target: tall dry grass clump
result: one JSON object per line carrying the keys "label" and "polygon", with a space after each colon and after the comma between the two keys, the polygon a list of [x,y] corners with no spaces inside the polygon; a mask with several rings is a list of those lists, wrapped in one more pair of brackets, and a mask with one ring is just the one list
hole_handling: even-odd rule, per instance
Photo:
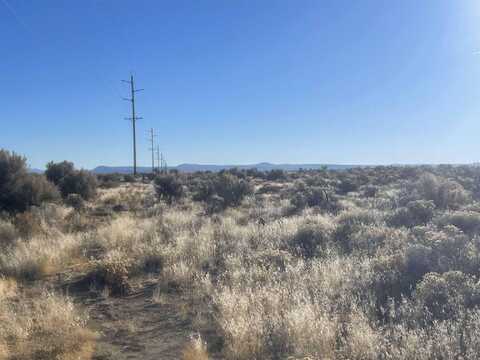
{"label": "tall dry grass clump", "polygon": [[31,298],[22,293],[0,299],[0,317],[2,326],[0,328],[0,359],[10,360],[23,359],[52,359],[75,360],[91,359],[94,349],[95,334],[88,330],[86,326],[86,316],[78,312],[70,299],[58,296],[48,292],[44,292],[39,295]]}

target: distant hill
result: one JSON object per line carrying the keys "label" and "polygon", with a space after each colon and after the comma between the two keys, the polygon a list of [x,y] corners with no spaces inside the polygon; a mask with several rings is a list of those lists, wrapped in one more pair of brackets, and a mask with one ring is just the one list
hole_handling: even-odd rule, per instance
{"label": "distant hill", "polygon": [[[107,174],[112,173],[129,174],[133,172],[133,167],[125,166],[98,166],[91,170],[91,171],[97,174]],[[137,167],[137,172],[140,173],[150,173],[151,171],[151,167]]]}
{"label": "distant hill", "polygon": [[[263,163],[244,165],[225,165],[203,164],[181,164],[177,166],[169,167],[169,169],[175,169],[181,172],[211,171],[216,172],[226,169],[238,168],[239,169],[253,169],[255,168],[261,171],[267,171],[279,169],[287,171],[296,171],[300,169],[310,170],[319,169],[325,167],[330,170],[343,170],[363,166],[361,165],[349,165],[327,164],[275,164],[264,162]],[[125,174],[133,172],[133,167],[129,166],[121,166],[117,167],[105,166],[99,166],[91,170],[96,174],[119,173]],[[140,173],[147,173],[151,172],[151,167],[137,167],[137,171]]]}

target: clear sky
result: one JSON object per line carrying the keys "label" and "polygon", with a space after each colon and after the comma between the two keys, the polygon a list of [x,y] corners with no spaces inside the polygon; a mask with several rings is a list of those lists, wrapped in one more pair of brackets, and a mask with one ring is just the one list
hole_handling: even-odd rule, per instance
{"label": "clear sky", "polygon": [[128,95],[128,87],[120,82],[133,72],[143,92],[138,94],[138,113],[145,118],[138,123],[139,163],[149,165],[147,131],[151,126],[158,130],[161,148],[171,165],[186,162],[227,164],[240,164],[260,162],[369,164],[474,162],[480,160],[480,0],[361,0],[261,0],[257,1],[159,0],[72,1],[54,0],[0,0],[0,146],[27,155],[31,166],[41,168],[49,161],[72,160],[80,167],[91,168],[98,165],[131,165],[131,125],[122,118],[129,116],[129,104],[120,98]]}

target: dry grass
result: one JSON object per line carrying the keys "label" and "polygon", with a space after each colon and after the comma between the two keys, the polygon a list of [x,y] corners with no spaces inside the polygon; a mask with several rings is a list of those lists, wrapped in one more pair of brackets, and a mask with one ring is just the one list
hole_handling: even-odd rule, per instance
{"label": "dry grass", "polygon": [[91,359],[94,349],[95,334],[86,328],[86,317],[78,312],[71,301],[67,298],[44,292],[39,296],[31,298],[19,294],[14,298],[0,303],[0,316],[2,324],[0,331],[0,342],[5,358],[10,360],[23,359],[52,359],[75,360]]}
{"label": "dry grass", "polygon": [[205,343],[202,340],[201,335],[192,336],[189,343],[186,346],[182,353],[182,360],[208,360],[209,358]]}

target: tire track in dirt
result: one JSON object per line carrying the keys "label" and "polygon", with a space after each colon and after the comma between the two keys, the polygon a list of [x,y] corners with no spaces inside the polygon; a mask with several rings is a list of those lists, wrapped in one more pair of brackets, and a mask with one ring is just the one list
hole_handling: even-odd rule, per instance
{"label": "tire track in dirt", "polygon": [[121,297],[104,296],[98,292],[68,286],[64,289],[79,305],[87,310],[90,318],[89,327],[99,333],[95,360],[124,359],[159,360],[179,359],[193,331],[191,321],[182,309],[185,303],[177,293],[162,294],[160,303],[155,302],[153,295],[156,283],[151,281],[142,281],[129,294]]}

